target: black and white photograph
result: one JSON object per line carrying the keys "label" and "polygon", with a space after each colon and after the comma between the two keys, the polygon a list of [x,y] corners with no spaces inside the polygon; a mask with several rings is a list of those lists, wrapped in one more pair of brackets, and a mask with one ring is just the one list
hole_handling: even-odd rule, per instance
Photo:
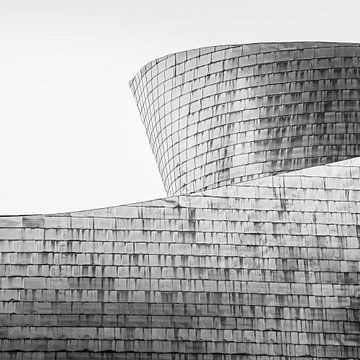
{"label": "black and white photograph", "polygon": [[353,360],[360,359],[360,3],[356,1],[214,0],[0,0],[0,360]]}

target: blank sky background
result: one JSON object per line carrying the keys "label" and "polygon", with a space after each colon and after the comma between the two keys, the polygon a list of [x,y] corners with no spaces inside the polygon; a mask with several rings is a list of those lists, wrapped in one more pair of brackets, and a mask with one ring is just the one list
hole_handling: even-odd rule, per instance
{"label": "blank sky background", "polygon": [[178,0],[144,0],[140,1],[78,0],[0,0],[0,189],[0,214],[39,213],[57,212],[109,206],[166,196],[134,101],[127,84],[142,65],[155,58],[174,52],[202,46],[267,41],[314,40],[360,42],[358,1],[310,1]]}

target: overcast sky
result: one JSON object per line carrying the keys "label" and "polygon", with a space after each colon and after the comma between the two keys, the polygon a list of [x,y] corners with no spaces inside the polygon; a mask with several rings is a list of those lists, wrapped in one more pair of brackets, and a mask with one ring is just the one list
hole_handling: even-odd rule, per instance
{"label": "overcast sky", "polygon": [[0,170],[0,214],[48,213],[109,206],[161,197],[166,195],[134,101],[127,84],[141,66],[153,59],[174,52],[202,46],[267,41],[313,40],[360,42],[359,21],[359,1],[327,1],[191,0],[113,0],[0,0]]}

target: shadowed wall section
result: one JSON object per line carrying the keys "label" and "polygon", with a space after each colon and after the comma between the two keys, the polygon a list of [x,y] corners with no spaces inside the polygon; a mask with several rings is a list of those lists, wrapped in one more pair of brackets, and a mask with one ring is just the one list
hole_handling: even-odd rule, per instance
{"label": "shadowed wall section", "polygon": [[317,43],[272,43],[207,47],[174,54],[155,60],[144,66],[130,83],[156,159],[168,195],[193,192],[274,174],[332,162],[360,155],[359,99],[360,83],[359,78],[360,48],[359,44]]}
{"label": "shadowed wall section", "polygon": [[0,360],[120,359],[209,360],[360,359],[360,185],[358,71],[358,44],[293,43],[212,47],[167,56],[145,66],[131,84],[168,192],[175,195],[163,199],[86,211],[46,215],[0,216]]}

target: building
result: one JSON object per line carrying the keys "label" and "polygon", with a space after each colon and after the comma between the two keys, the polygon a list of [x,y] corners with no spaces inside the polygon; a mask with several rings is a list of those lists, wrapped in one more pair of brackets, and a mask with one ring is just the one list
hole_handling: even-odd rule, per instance
{"label": "building", "polygon": [[94,210],[46,215],[6,216],[0,217],[0,306],[0,359],[7,359],[282,359],[360,359],[360,249],[360,44],[303,42],[299,43],[271,43],[207,47],[169,55],[146,64],[130,83],[169,197],[162,199]]}

